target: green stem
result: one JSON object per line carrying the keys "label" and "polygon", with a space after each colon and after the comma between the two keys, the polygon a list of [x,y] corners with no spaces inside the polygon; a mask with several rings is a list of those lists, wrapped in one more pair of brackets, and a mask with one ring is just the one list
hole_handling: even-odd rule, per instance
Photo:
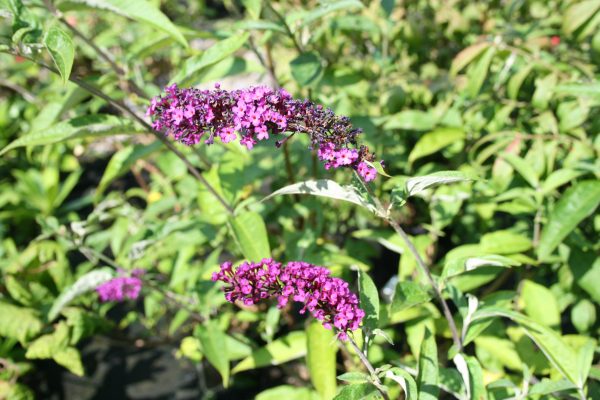
{"label": "green stem", "polygon": [[353,338],[349,336],[348,339],[352,346],[355,352],[358,356],[361,361],[365,366],[369,372],[371,376],[373,385],[377,388],[385,400],[389,400],[387,392],[381,381],[377,375],[375,370],[371,363],[368,360],[365,354],[361,350],[356,343]]}

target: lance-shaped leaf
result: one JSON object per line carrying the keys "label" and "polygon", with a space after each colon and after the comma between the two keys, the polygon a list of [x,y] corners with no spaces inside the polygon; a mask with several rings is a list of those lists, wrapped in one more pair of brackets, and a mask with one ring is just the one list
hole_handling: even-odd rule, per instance
{"label": "lance-shaped leaf", "polygon": [[262,217],[257,212],[245,212],[230,219],[230,222],[233,234],[245,258],[250,261],[257,262],[264,258],[271,258],[271,252],[265,223]]}
{"label": "lance-shaped leaf", "polygon": [[337,342],[333,331],[325,329],[320,322],[313,320],[308,326],[306,330],[307,336],[307,366],[309,370],[311,381],[322,399],[329,399],[333,398],[336,392],[336,364]]}
{"label": "lance-shaped leaf", "polygon": [[70,35],[66,32],[55,26],[51,26],[44,38],[44,43],[54,62],[61,76],[64,84],[68,81],[71,73],[74,57],[74,45]]}
{"label": "lance-shaped leaf", "polygon": [[307,352],[306,341],[306,336],[305,332],[295,331],[290,333],[286,336],[273,341],[265,346],[261,348],[254,350],[250,356],[244,359],[232,369],[232,373],[236,373],[257,368],[273,365],[279,365],[292,360],[305,356]]}

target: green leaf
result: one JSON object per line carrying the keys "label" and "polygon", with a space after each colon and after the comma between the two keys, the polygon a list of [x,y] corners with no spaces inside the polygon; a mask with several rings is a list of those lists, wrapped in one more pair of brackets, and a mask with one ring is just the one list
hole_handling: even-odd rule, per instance
{"label": "green leaf", "polygon": [[491,254],[478,257],[463,257],[451,258],[446,261],[442,274],[442,279],[448,279],[466,272],[468,272],[484,266],[501,267],[508,267],[521,265],[520,263],[512,259],[498,255]]}
{"label": "green leaf", "polygon": [[580,333],[585,333],[589,331],[594,325],[596,321],[596,309],[593,303],[586,299],[582,299],[571,309],[571,320],[573,324]]}
{"label": "green leaf", "polygon": [[483,53],[473,66],[469,69],[468,76],[469,80],[467,85],[466,92],[472,97],[477,96],[486,78],[492,60],[496,52],[496,47],[488,47]]}
{"label": "green leaf", "polygon": [[64,84],[68,82],[71,72],[75,53],[74,52],[74,44],[69,34],[55,26],[51,26],[44,38],[44,44],[49,52],[62,78]]}
{"label": "green leaf", "polygon": [[68,347],[69,341],[69,329],[65,322],[63,321],[56,325],[55,331],[52,333],[44,335],[31,342],[27,349],[25,356],[29,359],[45,359],[54,357],[54,355],[63,351]]}
{"label": "green leaf", "polygon": [[430,130],[434,128],[437,122],[433,115],[427,112],[416,110],[405,110],[391,116],[384,125],[385,129],[421,130]]}
{"label": "green leaf", "polygon": [[537,175],[530,164],[529,164],[523,159],[514,154],[510,153],[504,153],[500,156],[506,161],[527,181],[533,188],[537,188],[539,184],[539,179]]}
{"label": "green leaf", "polygon": [[522,369],[523,363],[515,347],[515,344],[509,340],[499,338],[492,336],[478,336],[474,341],[477,349],[482,349],[489,353],[495,359],[504,366],[513,370],[518,371]]}
{"label": "green leaf", "polygon": [[416,305],[424,303],[430,300],[431,296],[423,286],[416,282],[412,281],[402,281],[397,284],[391,307],[392,312],[395,313],[412,307]]}
{"label": "green leaf", "polygon": [[554,190],[572,181],[584,173],[584,171],[575,170],[571,169],[560,169],[552,172],[541,185],[541,191],[544,196],[550,193]]}
{"label": "green leaf", "polygon": [[227,348],[226,335],[219,327],[217,323],[211,320],[204,325],[198,325],[194,335],[199,339],[201,344],[203,353],[211,364],[212,364],[222,377],[223,385],[227,388],[229,381],[230,371],[230,367]]}
{"label": "green leaf", "polygon": [[555,381],[547,379],[542,379],[542,381],[532,386],[529,392],[529,395],[550,395],[556,392],[571,390],[577,388],[572,383],[565,379]]}
{"label": "green leaf", "polygon": [[293,194],[308,194],[316,196],[320,196],[350,202],[361,206],[375,213],[377,212],[375,206],[363,198],[360,192],[353,186],[342,186],[334,181],[325,179],[315,180],[301,182],[286,186],[274,192],[261,201],[265,201],[278,195]]}
{"label": "green leaf", "polygon": [[334,397],[336,393],[336,363],[337,343],[335,339],[334,331],[325,329],[319,321],[313,320],[308,326],[306,330],[307,346],[307,366],[309,371],[312,384],[320,395],[322,399],[330,399]]}
{"label": "green leaf", "polygon": [[44,145],[57,143],[72,139],[90,137],[98,137],[122,134],[136,133],[140,131],[131,121],[111,115],[98,114],[76,117],[67,121],[63,121],[51,127],[30,133],[15,140],[0,151],[1,155],[12,149],[20,147]]}
{"label": "green leaf", "polygon": [[523,83],[534,67],[534,63],[529,63],[524,66],[516,73],[512,76],[508,82],[507,87],[507,93],[510,99],[516,100],[518,96],[519,91]]}
{"label": "green leaf", "polygon": [[471,394],[470,398],[473,400],[488,400],[487,391],[484,382],[484,377],[482,368],[478,361],[475,357],[467,356],[465,358],[467,366],[469,373],[469,384],[471,392],[469,393]]}
{"label": "green leaf", "polygon": [[290,62],[291,72],[292,76],[300,86],[304,86],[308,85],[314,81],[320,76],[322,69],[321,60],[318,54],[314,52],[301,54]]}
{"label": "green leaf", "polygon": [[462,173],[457,171],[440,171],[428,175],[411,178],[406,181],[405,186],[407,196],[413,196],[418,194],[431,187],[463,181],[467,181],[471,180]]}
{"label": "green leaf", "polygon": [[58,315],[62,309],[74,299],[80,295],[92,290],[111,279],[114,275],[111,269],[107,268],[101,268],[90,271],[83,275],[72,285],[64,289],[59,296],[54,302],[48,314],[48,320],[53,321]]}
{"label": "green leaf", "polygon": [[34,309],[19,307],[0,300],[0,336],[17,339],[19,342],[23,343],[40,333],[43,327],[43,324],[39,317],[38,311]]}
{"label": "green leaf", "polygon": [[262,217],[257,212],[245,212],[230,219],[232,232],[245,258],[250,261],[257,262],[265,258],[271,258],[271,252],[265,223]]}
{"label": "green leaf", "polygon": [[561,336],[552,330],[519,313],[512,311],[494,307],[478,309],[473,316],[473,321],[493,317],[502,317],[510,319],[519,324],[542,351],[546,357],[563,376],[578,386],[583,383],[579,382],[579,375],[577,359],[572,348],[565,343]]}
{"label": "green leaf", "polygon": [[572,34],[594,15],[600,8],[600,2],[596,0],[585,0],[587,1],[576,2],[569,7],[564,14],[563,18],[562,29],[566,34]]}
{"label": "green leaf", "polygon": [[525,252],[532,248],[532,241],[528,237],[506,230],[501,230],[485,234],[481,239],[480,242],[482,250],[487,253],[508,254],[520,253]]}
{"label": "green leaf", "polygon": [[80,376],[84,376],[85,373],[80,354],[76,348],[72,347],[68,347],[63,350],[53,355],[53,359],[60,365],[64,366],[66,368],[75,375]]}
{"label": "green leaf", "polygon": [[138,160],[146,157],[162,147],[162,144],[159,140],[147,145],[143,144],[131,145],[119,150],[113,155],[108,163],[96,190],[95,194],[97,199],[103,193],[111,182],[117,178],[127,173],[130,169]]}
{"label": "green leaf", "polygon": [[255,400],[283,400],[281,399],[290,400],[318,400],[322,398],[319,395],[313,391],[307,388],[291,386],[292,385],[283,385],[268,389],[256,395]]}
{"label": "green leaf", "polygon": [[491,43],[487,42],[481,42],[467,47],[459,52],[453,60],[450,70],[450,75],[454,76],[464,68],[468,65],[484,51],[490,47]]}
{"label": "green leaf", "polygon": [[236,373],[257,368],[273,365],[279,365],[292,360],[305,356],[307,352],[306,341],[306,334],[302,331],[294,331],[283,337],[275,340],[261,348],[254,350],[250,356],[244,359],[232,369],[232,373]]}
{"label": "green leaf", "polygon": [[241,34],[229,37],[214,44],[199,55],[187,59],[175,77],[171,80],[171,84],[175,82],[181,85],[186,85],[204,69],[219,62],[232,55],[246,43],[250,35],[246,32]]}
{"label": "green leaf", "polygon": [[392,380],[400,384],[405,394],[405,400],[415,400],[419,399],[417,385],[413,377],[406,371],[402,369],[397,367],[393,367],[383,374],[379,374],[387,378]]}
{"label": "green leaf", "polygon": [[409,154],[409,164],[420,158],[434,153],[458,141],[462,140],[465,136],[464,130],[457,128],[439,128],[427,133],[420,138]]}
{"label": "green leaf", "polygon": [[430,332],[428,328],[425,328],[424,335],[419,354],[418,371],[417,382],[419,390],[419,400],[431,400],[438,399],[439,395],[439,391],[438,382],[439,378],[438,361],[437,347],[434,335]]}
{"label": "green leaf", "polygon": [[334,400],[360,400],[375,399],[380,397],[376,396],[378,392],[374,385],[367,383],[362,384],[353,384],[344,386],[338,394],[334,398]]}
{"label": "green leaf", "polygon": [[363,320],[363,324],[367,329],[372,330],[378,327],[379,313],[379,299],[377,287],[367,273],[363,271],[359,271],[359,284],[360,306],[365,312],[365,316]]}
{"label": "green leaf", "polygon": [[351,384],[364,383],[368,383],[370,378],[370,377],[367,373],[359,372],[348,372],[338,376],[337,379],[340,380],[347,382]]}
{"label": "green leaf", "polygon": [[364,5],[360,1],[356,0],[335,0],[333,1],[329,1],[319,6],[313,8],[309,11],[302,13],[299,18],[300,20],[300,26],[305,26],[324,17],[325,16],[333,12],[347,9],[360,8],[364,8]]}
{"label": "green leaf", "polygon": [[600,181],[596,180],[590,180],[577,183],[565,192],[554,207],[548,218],[548,222],[544,227],[541,234],[538,250],[538,256],[540,260],[545,260],[550,256],[553,251],[563,240],[581,221],[594,212],[600,202]]}
{"label": "green leaf", "polygon": [[153,3],[146,0],[70,0],[70,2],[81,4],[91,8],[109,11],[133,20],[146,24],[166,33],[172,37],[184,46],[188,48],[188,43],[183,35],[175,25],[170,21],[168,17],[159,10]]}
{"label": "green leaf", "polygon": [[544,286],[529,280],[522,281],[520,300],[523,304],[525,313],[535,321],[546,326],[553,327],[557,327],[560,323],[560,312],[557,300],[552,292]]}

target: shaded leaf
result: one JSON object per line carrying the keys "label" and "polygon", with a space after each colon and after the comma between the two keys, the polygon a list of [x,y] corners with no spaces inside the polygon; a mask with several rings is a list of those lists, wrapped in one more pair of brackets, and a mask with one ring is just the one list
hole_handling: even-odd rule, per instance
{"label": "shaded leaf", "polygon": [[215,367],[221,376],[224,386],[227,387],[229,382],[230,369],[227,346],[226,336],[215,322],[211,320],[204,325],[199,325],[196,330],[195,335],[199,340],[201,344],[203,353],[211,364]]}
{"label": "shaded leaf", "polygon": [[318,54],[314,52],[303,53],[290,62],[291,72],[294,79],[302,86],[308,85],[314,81],[320,74],[322,69],[321,60]]}
{"label": "shaded leaf", "polygon": [[257,262],[265,258],[271,258],[271,253],[266,226],[262,217],[257,212],[245,212],[230,219],[233,234],[245,258],[250,261]]}
{"label": "shaded leaf", "polygon": [[424,335],[419,354],[417,383],[419,390],[419,400],[431,400],[438,399],[439,395],[438,379],[439,381],[438,360],[437,347],[434,336],[427,327],[425,330]]}

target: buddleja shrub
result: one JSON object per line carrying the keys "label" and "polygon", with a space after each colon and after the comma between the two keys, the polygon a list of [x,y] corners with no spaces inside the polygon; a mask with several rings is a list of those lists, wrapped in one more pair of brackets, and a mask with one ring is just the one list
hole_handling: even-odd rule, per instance
{"label": "buddleja shrub", "polygon": [[[338,1],[293,3],[252,1],[213,3],[132,0],[0,1],[0,147],[0,274],[0,398],[31,398],[36,360],[49,358],[77,376],[87,374],[79,352],[98,334],[110,339],[121,329],[137,347],[169,342],[181,357],[197,365],[204,396],[226,398],[245,392],[248,398],[413,399],[598,398],[600,370],[597,365],[599,250],[599,117],[600,4],[596,1],[432,2],[380,2]],[[248,387],[244,377],[261,368],[274,368],[282,379],[275,387]],[[269,85],[246,85],[248,75],[257,73]],[[200,367],[210,364],[220,375],[218,383]]]}

